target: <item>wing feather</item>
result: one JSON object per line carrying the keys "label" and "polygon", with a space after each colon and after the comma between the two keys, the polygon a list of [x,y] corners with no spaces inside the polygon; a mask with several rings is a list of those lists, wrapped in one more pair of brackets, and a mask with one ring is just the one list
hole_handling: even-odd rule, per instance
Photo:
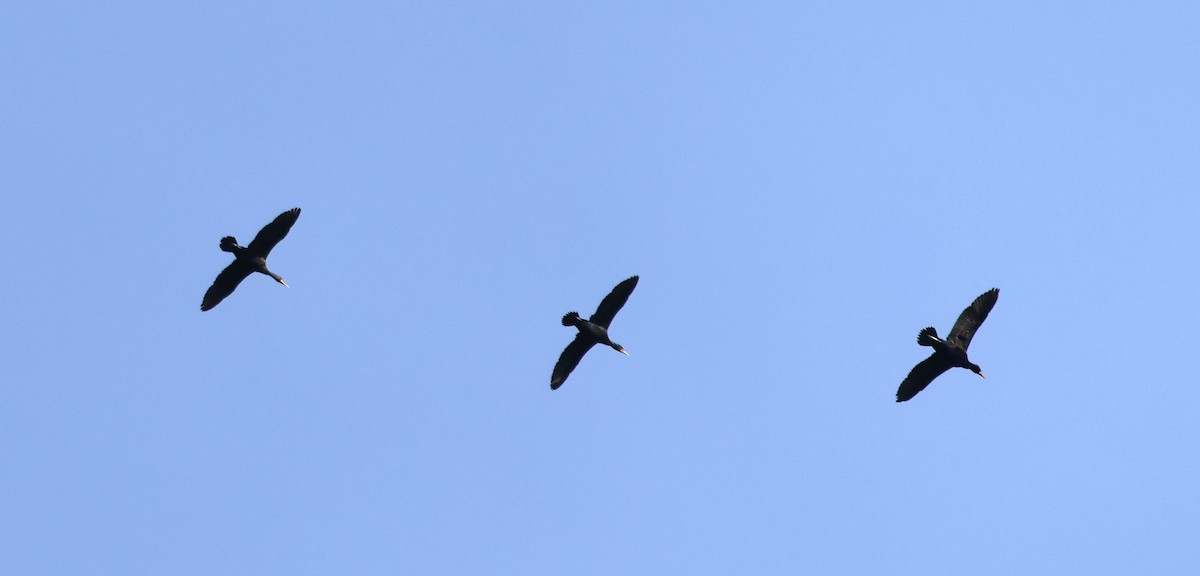
{"label": "wing feather", "polygon": [[625,304],[638,282],[639,276],[635,275],[621,282],[605,297],[589,320],[593,323],[607,328],[617,313]]}
{"label": "wing feather", "polygon": [[936,378],[951,368],[951,364],[940,354],[935,353],[915,366],[900,385],[896,394],[897,402],[907,401],[924,389]]}
{"label": "wing feather", "polygon": [[562,353],[553,370],[550,389],[555,390],[559,388],[578,364],[582,358],[595,343],[595,342],[580,332],[572,342],[568,344]]}
{"label": "wing feather", "polygon": [[281,214],[261,229],[247,248],[253,254],[265,258],[270,252],[288,233],[297,220],[300,214],[300,208],[294,208]]}
{"label": "wing feather", "polygon": [[998,300],[999,289],[993,288],[976,298],[973,303],[962,312],[948,336],[946,341],[959,346],[964,350],[967,349],[976,331],[986,318]]}
{"label": "wing feather", "polygon": [[243,279],[250,275],[253,271],[248,262],[242,259],[236,259],[231,263],[216,277],[214,282],[206,292],[202,301],[201,310],[206,311],[213,308],[234,291]]}

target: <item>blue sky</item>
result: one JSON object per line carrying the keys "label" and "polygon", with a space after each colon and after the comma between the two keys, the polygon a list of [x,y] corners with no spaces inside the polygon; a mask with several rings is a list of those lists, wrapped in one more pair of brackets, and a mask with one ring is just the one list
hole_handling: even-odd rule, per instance
{"label": "blue sky", "polygon": [[[1,243],[9,272],[0,338],[0,551],[7,574],[1192,574],[1200,563],[1195,358],[1196,229],[1200,142],[1200,9],[1191,3],[841,3],[836,5],[676,3],[43,3],[9,6],[0,20]],[[1002,296],[970,348],[988,379],[955,369],[907,404],[893,402],[897,383],[929,352],[914,337],[927,324],[946,334],[962,307],[994,285]],[[216,246],[223,234],[248,241],[261,226],[295,205],[304,213],[270,260],[291,288],[254,276],[212,312],[199,312],[201,295],[230,258]],[[631,356],[594,348],[560,391],[548,390],[551,367],[573,334],[558,321],[570,309],[589,314],[615,283],[637,273],[642,281],[611,329]]]}

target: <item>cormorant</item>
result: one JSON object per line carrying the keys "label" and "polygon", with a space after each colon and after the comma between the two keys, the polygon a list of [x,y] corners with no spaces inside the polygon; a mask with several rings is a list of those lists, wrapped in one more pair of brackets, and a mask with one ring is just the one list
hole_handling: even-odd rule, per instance
{"label": "cormorant", "polygon": [[622,346],[610,340],[607,329],[616,314],[623,306],[638,283],[639,277],[635,275],[619,283],[602,301],[596,311],[588,320],[584,320],[578,312],[572,311],[563,316],[562,321],[563,326],[575,326],[579,331],[575,338],[564,350],[554,368],[550,385],[552,390],[558,389],[577,365],[586,352],[595,344],[600,343],[611,347],[617,351],[628,355]]}
{"label": "cormorant", "polygon": [[266,258],[275,245],[283,239],[297,220],[300,213],[300,208],[294,208],[283,213],[261,229],[250,244],[245,247],[239,246],[235,237],[227,236],[220,239],[220,250],[233,253],[236,259],[220,273],[205,294],[201,306],[202,311],[210,310],[233,292],[242,280],[255,271],[269,276],[286,287],[287,285],[283,278],[269,270],[266,265]]}
{"label": "cormorant", "polygon": [[966,368],[983,377],[981,368],[970,361],[967,355],[967,349],[976,331],[986,318],[997,301],[999,290],[994,288],[976,298],[973,303],[962,312],[945,340],[939,339],[936,330],[932,327],[926,327],[919,332],[917,341],[920,345],[933,347],[934,351],[932,355],[915,366],[898,388],[896,395],[896,402],[908,401],[925,388],[938,376],[953,367]]}

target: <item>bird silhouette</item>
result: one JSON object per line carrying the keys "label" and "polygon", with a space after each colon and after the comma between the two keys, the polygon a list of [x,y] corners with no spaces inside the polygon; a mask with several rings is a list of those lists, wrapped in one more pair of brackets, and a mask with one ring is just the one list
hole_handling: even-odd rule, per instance
{"label": "bird silhouette", "polygon": [[976,298],[973,303],[962,312],[945,340],[939,339],[936,330],[932,327],[923,328],[918,335],[917,341],[919,345],[933,347],[934,351],[932,355],[915,366],[898,388],[896,395],[896,402],[906,402],[924,389],[937,377],[953,367],[965,368],[983,377],[981,368],[970,361],[967,355],[967,349],[974,335],[998,300],[999,289],[993,288]]}
{"label": "bird silhouette", "polygon": [[624,305],[637,284],[640,277],[635,275],[619,283],[602,301],[595,312],[589,319],[585,320],[575,310],[563,316],[562,321],[563,326],[575,326],[579,331],[574,340],[566,346],[553,370],[550,386],[552,390],[558,389],[572,372],[586,353],[597,343],[609,346],[619,352],[629,355],[621,345],[610,340],[608,333],[608,328],[615,315]]}
{"label": "bird silhouette", "polygon": [[271,251],[288,233],[299,217],[300,208],[294,208],[281,214],[261,229],[249,245],[244,247],[237,244],[236,238],[232,236],[223,237],[219,244],[221,251],[234,253],[235,260],[221,272],[204,295],[201,306],[201,311],[209,311],[234,291],[242,280],[255,271],[269,276],[286,287],[287,285],[283,278],[269,270],[266,265],[266,259]]}

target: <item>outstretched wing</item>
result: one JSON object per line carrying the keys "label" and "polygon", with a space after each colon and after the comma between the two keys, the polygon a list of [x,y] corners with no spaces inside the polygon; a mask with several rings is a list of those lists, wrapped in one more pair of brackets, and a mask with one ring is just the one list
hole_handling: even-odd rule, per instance
{"label": "outstretched wing", "polygon": [[915,366],[898,388],[896,395],[896,402],[902,402],[907,401],[924,389],[937,377],[952,367],[943,356],[935,353]]}
{"label": "outstretched wing", "polygon": [[221,272],[204,295],[201,306],[201,311],[207,311],[213,308],[236,289],[240,282],[253,272],[249,263],[242,259],[236,259]]}
{"label": "outstretched wing", "polygon": [[286,236],[298,218],[301,211],[300,208],[294,208],[281,214],[270,223],[262,228],[247,247],[253,254],[265,258],[275,246],[279,242]]}
{"label": "outstretched wing", "polygon": [[571,343],[565,348],[555,366],[552,374],[551,385],[552,390],[558,389],[577,365],[581,359],[596,342],[579,333]]}
{"label": "outstretched wing", "polygon": [[635,275],[619,283],[602,301],[596,311],[589,320],[593,323],[607,328],[617,313],[624,305],[632,292],[638,283],[639,277]]}
{"label": "outstretched wing", "polygon": [[993,288],[976,298],[973,303],[962,312],[946,339],[949,343],[960,346],[963,350],[967,349],[977,329],[984,321],[998,300],[999,289]]}

